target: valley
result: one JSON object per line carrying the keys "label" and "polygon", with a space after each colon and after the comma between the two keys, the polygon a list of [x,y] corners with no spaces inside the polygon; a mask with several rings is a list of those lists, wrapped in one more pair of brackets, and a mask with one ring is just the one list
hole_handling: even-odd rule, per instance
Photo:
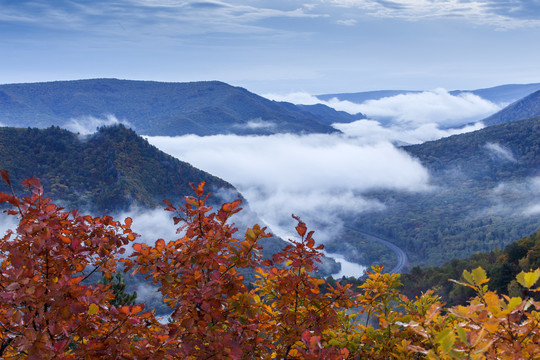
{"label": "valley", "polygon": [[[328,251],[363,266],[382,263],[392,272],[403,272],[417,265],[431,266],[478,252],[501,248],[539,228],[535,207],[540,197],[535,180],[539,173],[539,118],[518,119],[538,113],[536,93],[528,94],[501,111],[504,121],[481,129],[408,146],[396,146],[368,132],[361,135],[347,130],[370,121],[369,114],[349,114],[324,105],[296,105],[268,100],[241,89],[216,82],[173,84],[98,79],[85,81],[3,86],[2,123],[50,127],[44,130],[3,127],[0,136],[1,167],[9,170],[18,181],[30,176],[40,177],[52,196],[66,206],[129,216],[131,207],[154,209],[166,198],[177,199],[190,192],[188,182],[197,183],[205,179],[213,190],[216,202],[237,197],[246,200],[247,216],[237,220],[243,229],[251,223],[263,222],[282,240],[290,237],[293,222],[290,215],[299,215],[316,233],[316,239],[324,244]],[[507,86],[471,91],[502,103],[528,91],[534,91],[537,84]],[[374,101],[404,94],[382,91],[361,95]],[[199,115],[189,118],[208,129],[201,131],[187,125],[179,118],[188,112]],[[463,103],[462,90],[445,93],[432,93],[444,102],[451,95]],[[394,122],[392,126],[412,131],[419,124]],[[464,114],[449,120],[464,126],[471,116]],[[238,123],[246,125],[258,118],[262,123],[251,123],[250,132],[239,131]],[[267,249],[267,255],[276,252],[281,240],[275,240]],[[216,107],[217,122],[206,112],[210,105]],[[323,274],[336,270],[336,264],[326,263]],[[335,98],[354,100],[356,95],[336,94]],[[79,129],[77,135],[59,128]],[[178,125],[179,133],[168,125],[171,121]],[[146,102],[142,99],[163,98],[158,102]],[[77,93],[75,97],[66,96],[67,91]],[[61,98],[71,99],[65,103],[57,102]],[[31,101],[36,93],[40,101]],[[207,117],[211,124],[199,119]]]}
{"label": "valley", "polygon": [[40,0],[0,1],[0,235],[0,360],[124,360],[128,359],[189,360],[499,360],[540,359],[540,46],[540,0],[310,0],[306,1],[188,0]]}

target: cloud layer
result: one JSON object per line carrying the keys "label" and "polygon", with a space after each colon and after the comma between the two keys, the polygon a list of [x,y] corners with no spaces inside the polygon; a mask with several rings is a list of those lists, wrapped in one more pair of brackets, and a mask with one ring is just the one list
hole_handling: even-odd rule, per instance
{"label": "cloud layer", "polygon": [[492,205],[478,213],[477,216],[483,217],[492,215],[509,217],[538,216],[540,213],[540,177],[530,177],[522,181],[504,182],[496,186],[490,193]]}
{"label": "cloud layer", "polygon": [[264,94],[267,98],[278,101],[287,101],[297,104],[311,105],[321,103],[340,111],[345,111],[351,114],[363,113],[372,119],[381,119],[392,124],[409,124],[414,127],[419,124],[434,123],[444,127],[458,126],[482,119],[500,110],[500,106],[471,93],[462,93],[456,96],[451,94],[445,89],[440,88],[432,91],[426,91],[418,93],[410,93],[387,97],[376,100],[369,100],[359,104],[334,98],[328,101],[323,101],[312,95],[306,93],[298,92],[285,95],[275,94]]}
{"label": "cloud layer", "polygon": [[430,190],[429,175],[419,162],[387,142],[364,144],[355,139],[337,135],[320,135],[298,136],[294,135],[248,136],[221,135],[208,137],[188,136],[174,138],[166,137],[148,137],[149,142],[166,152],[230,182],[246,197],[252,208],[278,235],[288,237],[294,223],[290,216],[294,212],[318,230],[319,239],[328,238],[340,231],[341,223],[339,219],[341,213],[357,214],[366,211],[379,211],[384,208],[383,204],[361,197],[364,192],[377,189],[389,189],[414,192]]}
{"label": "cloud layer", "polygon": [[372,120],[361,120],[350,123],[334,124],[333,126],[349,136],[357,137],[361,137],[362,141],[370,142],[374,143],[382,141],[390,141],[397,144],[418,144],[427,141],[431,141],[450,136],[474,131],[482,129],[485,126],[481,123],[477,123],[457,128],[444,129],[440,129],[438,125],[434,123],[430,123],[422,124],[416,127],[403,126],[399,125],[392,125],[385,127],[381,125],[378,121]]}
{"label": "cloud layer", "polygon": [[377,100],[370,100],[358,105],[359,111],[368,115],[369,117],[377,119],[390,119],[392,123],[417,125],[419,124],[434,123],[444,127],[458,126],[482,119],[500,110],[500,107],[476,95],[469,93],[463,93],[456,96],[452,95],[444,89],[436,89],[436,90],[417,93],[402,94]]}
{"label": "cloud layer", "polygon": [[372,0],[321,0],[338,6],[352,8],[357,8],[364,11],[366,15],[379,18],[388,18],[401,19],[413,21],[429,19],[454,19],[459,18],[480,24],[488,25],[503,29],[509,29],[521,27],[533,27],[540,26],[538,15],[540,7],[536,2],[524,0],[506,0],[501,1],[491,0],[399,0],[388,1]]}
{"label": "cloud layer", "polygon": [[298,104],[311,105],[321,103],[340,111],[345,111],[351,114],[364,113],[371,120],[362,120],[347,124],[334,124],[334,127],[351,136],[367,141],[376,142],[385,140],[400,143],[417,143],[481,129],[483,125],[479,123],[472,125],[470,124],[482,119],[500,110],[499,106],[471,93],[465,93],[455,96],[443,88],[419,93],[410,93],[387,97],[376,100],[369,100],[360,104],[335,98],[325,101],[306,93],[298,92],[285,95],[275,94],[265,94],[267,98],[278,101],[286,101]]}

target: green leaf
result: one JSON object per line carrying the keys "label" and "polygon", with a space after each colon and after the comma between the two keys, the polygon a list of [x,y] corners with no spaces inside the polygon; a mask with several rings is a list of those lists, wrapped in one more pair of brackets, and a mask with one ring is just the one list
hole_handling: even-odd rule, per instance
{"label": "green leaf", "polygon": [[468,346],[469,345],[468,340],[468,339],[467,335],[465,331],[461,326],[457,325],[456,328],[458,335],[461,340],[464,344]]}
{"label": "green leaf", "polygon": [[453,347],[455,340],[455,334],[453,333],[453,329],[449,328],[446,328],[440,332],[436,338],[436,342],[440,345],[444,354],[448,354],[453,348]]}

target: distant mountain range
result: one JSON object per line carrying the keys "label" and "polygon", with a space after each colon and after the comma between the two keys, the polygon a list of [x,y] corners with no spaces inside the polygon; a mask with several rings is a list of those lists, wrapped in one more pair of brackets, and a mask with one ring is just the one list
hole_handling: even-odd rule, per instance
{"label": "distant mountain range", "polygon": [[[536,91],[540,90],[540,83],[533,83],[531,84],[512,84],[504,85],[488,88],[473,90],[456,90],[450,91],[450,94],[457,95],[464,93],[472,93],[499,105],[505,106],[518,100]],[[387,97],[410,93],[420,93],[424,90],[381,90],[374,91],[351,93],[342,93],[317,95],[317,98],[327,101],[334,98],[344,101],[345,100],[357,103],[361,103],[368,100],[376,100]]]}
{"label": "distant mountain range", "polygon": [[215,81],[208,82],[176,83],[106,79],[84,80],[0,85],[0,124],[8,126],[45,128],[51,126],[65,127],[75,120],[83,124],[88,121],[88,116],[99,118],[112,114],[119,120],[125,122],[139,134],[172,136],[190,134],[204,135],[227,134],[247,135],[251,134],[264,135],[279,133],[327,133],[340,132],[329,125],[333,122],[349,122],[362,118],[362,114],[353,116],[344,112],[339,112],[323,105],[305,106],[298,106],[288,103],[271,101],[241,88]]}
{"label": "distant mountain range", "polygon": [[[24,128],[0,127],[0,168],[9,170],[14,184],[31,175],[42,179],[48,195],[70,208],[80,208],[109,213],[126,209],[135,204],[156,208],[165,197],[174,200],[191,193],[188,183],[208,182],[208,190],[223,188],[242,197],[230,184],[159,151],[138,135],[226,134],[329,133],[337,131],[329,125],[336,122],[351,122],[364,117],[337,111],[323,105],[305,106],[267,100],[246,90],[218,82],[168,83],[98,79],[63,82],[0,85],[0,123]],[[364,214],[360,219],[345,219],[355,228],[387,238],[407,251],[412,264],[435,265],[455,257],[466,257],[475,252],[499,248],[536,230],[540,225],[538,217],[524,216],[524,206],[537,198],[540,203],[540,191],[532,188],[540,176],[540,91],[529,92],[540,84],[510,85],[472,91],[495,101],[503,101],[527,93],[498,113],[484,120],[488,127],[482,130],[403,148],[412,156],[419,159],[432,175],[434,192],[418,194],[388,191],[373,192],[368,196],[387,205],[385,212]],[[374,261],[388,262],[390,255],[386,248],[370,245],[356,234],[345,233],[341,239],[326,244],[328,252],[347,253],[350,260],[365,264]],[[128,121],[133,130],[121,125],[103,128],[93,135],[79,135],[60,128],[69,125],[73,118],[83,123],[87,116],[101,117],[113,113],[118,119]],[[373,97],[397,93],[382,91],[362,94]],[[7,191],[6,186],[0,182],[0,191]]]}

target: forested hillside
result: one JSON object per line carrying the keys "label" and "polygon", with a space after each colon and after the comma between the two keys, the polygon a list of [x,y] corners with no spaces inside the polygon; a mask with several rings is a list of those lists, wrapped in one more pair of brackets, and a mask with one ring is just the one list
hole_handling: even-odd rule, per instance
{"label": "forested hillside", "polygon": [[500,111],[481,121],[488,126],[499,124],[532,117],[540,116],[540,91],[537,91],[509,105]]}
{"label": "forested hillside", "polygon": [[175,136],[187,134],[208,135],[233,133],[242,135],[251,134],[264,135],[278,133],[326,133],[339,132],[328,124],[329,119],[333,122],[350,122],[363,116],[359,115],[353,118],[348,114],[336,111],[323,105],[298,107],[292,104],[272,101],[252,93],[240,87],[234,87],[219,81],[183,83],[172,83],[107,79],[93,79],[91,80],[63,81],[40,83],[0,85],[0,124],[17,127],[34,127],[45,128],[53,125],[63,127],[70,124],[74,119],[83,123],[89,120],[84,117],[92,116],[100,119],[112,114],[120,121],[127,122],[138,134]]}
{"label": "forested hillside", "polygon": [[[8,170],[11,174],[16,191],[22,191],[20,184],[23,179],[33,176],[39,178],[52,198],[60,200],[69,207],[92,209],[101,212],[124,210],[136,204],[148,207],[162,206],[162,199],[177,200],[191,191],[189,183],[207,182],[209,189],[225,189],[236,191],[231,184],[224,181],[160,151],[132,131],[121,125],[101,129],[91,136],[81,137],[66,130],[55,127],[44,129],[29,128],[25,129],[5,127],[0,128],[0,168]],[[0,191],[8,191],[6,184],[0,184]]]}
{"label": "forested hillside", "polygon": [[[506,294],[512,297],[517,296],[523,296],[522,289],[515,280],[516,275],[522,271],[527,272],[540,267],[540,231],[514,242],[502,249],[496,249],[487,253],[478,253],[466,259],[454,259],[439,267],[432,267],[428,268],[414,267],[409,273],[401,275],[404,286],[403,293],[411,297],[418,296],[423,292],[432,289],[446,302],[451,306],[465,303],[473,293],[472,289],[463,287],[448,280],[452,279],[459,280],[464,270],[470,271],[480,266],[485,269],[490,280],[488,284],[489,288],[501,294]],[[540,301],[540,294],[536,294],[535,298]]]}
{"label": "forested hillside", "polygon": [[[408,146],[403,149],[421,161],[429,170],[432,178],[432,190],[424,193],[374,192],[369,196],[386,204],[386,210],[376,213],[369,213],[350,220],[356,228],[385,237],[406,251],[412,265],[439,265],[454,258],[463,258],[480,251],[489,251],[497,247],[501,248],[518,239],[535,231],[540,227],[540,219],[537,206],[540,201],[540,190],[538,185],[540,172],[540,117],[490,127],[471,133],[459,135],[419,145]],[[366,240],[357,239],[347,231],[344,237],[349,245],[345,245],[357,251],[347,251],[351,259],[365,257],[371,247],[377,247],[369,261],[377,261],[378,256],[386,256],[380,248]],[[337,242],[331,246],[340,246]]]}

